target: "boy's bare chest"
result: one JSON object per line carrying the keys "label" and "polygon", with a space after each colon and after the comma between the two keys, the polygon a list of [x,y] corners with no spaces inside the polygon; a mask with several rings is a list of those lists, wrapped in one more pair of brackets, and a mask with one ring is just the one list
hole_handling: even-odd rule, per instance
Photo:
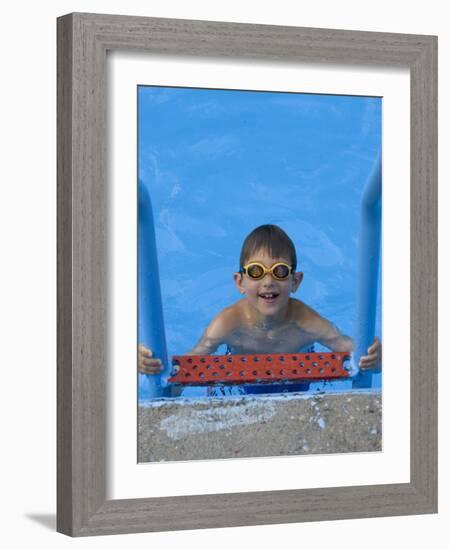
{"label": "boy's bare chest", "polygon": [[273,329],[256,327],[242,327],[232,333],[229,338],[227,343],[232,353],[293,353],[297,352],[303,347],[312,343],[310,336],[294,324],[290,323]]}

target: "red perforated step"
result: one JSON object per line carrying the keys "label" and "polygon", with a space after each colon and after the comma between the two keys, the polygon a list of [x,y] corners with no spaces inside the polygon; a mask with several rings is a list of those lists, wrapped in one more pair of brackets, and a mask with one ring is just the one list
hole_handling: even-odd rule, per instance
{"label": "red perforated step", "polygon": [[315,380],[345,378],[349,376],[349,369],[342,364],[350,355],[346,352],[324,352],[322,353],[290,354],[266,354],[252,355],[172,356],[173,372],[168,381],[172,383],[188,385],[236,384]]}

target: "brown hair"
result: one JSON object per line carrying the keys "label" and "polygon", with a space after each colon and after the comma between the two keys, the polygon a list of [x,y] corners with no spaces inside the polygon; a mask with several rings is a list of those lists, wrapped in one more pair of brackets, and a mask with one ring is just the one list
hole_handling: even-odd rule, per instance
{"label": "brown hair", "polygon": [[287,234],[279,226],[266,224],[255,228],[245,239],[243,243],[240,255],[240,271],[244,264],[248,261],[253,254],[261,250],[267,251],[274,258],[286,257],[290,258],[290,260],[294,271],[297,266],[297,259],[295,247],[292,241]]}

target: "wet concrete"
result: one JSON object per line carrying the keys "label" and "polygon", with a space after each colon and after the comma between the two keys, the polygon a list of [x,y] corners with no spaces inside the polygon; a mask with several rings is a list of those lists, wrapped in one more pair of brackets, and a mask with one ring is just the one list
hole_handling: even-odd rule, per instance
{"label": "wet concrete", "polygon": [[344,393],[324,394],[289,394],[273,396],[250,396],[193,400],[179,398],[155,400],[139,408],[139,462],[169,461],[311,454],[381,451],[382,442],[381,393],[370,391],[356,391]]}

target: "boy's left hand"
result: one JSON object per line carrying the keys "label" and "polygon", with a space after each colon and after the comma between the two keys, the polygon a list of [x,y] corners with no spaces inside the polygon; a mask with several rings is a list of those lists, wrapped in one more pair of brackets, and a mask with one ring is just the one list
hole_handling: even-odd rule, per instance
{"label": "boy's left hand", "polygon": [[382,346],[380,341],[376,336],[372,345],[368,349],[368,354],[361,357],[359,362],[359,366],[361,370],[377,368],[380,368],[381,366]]}

